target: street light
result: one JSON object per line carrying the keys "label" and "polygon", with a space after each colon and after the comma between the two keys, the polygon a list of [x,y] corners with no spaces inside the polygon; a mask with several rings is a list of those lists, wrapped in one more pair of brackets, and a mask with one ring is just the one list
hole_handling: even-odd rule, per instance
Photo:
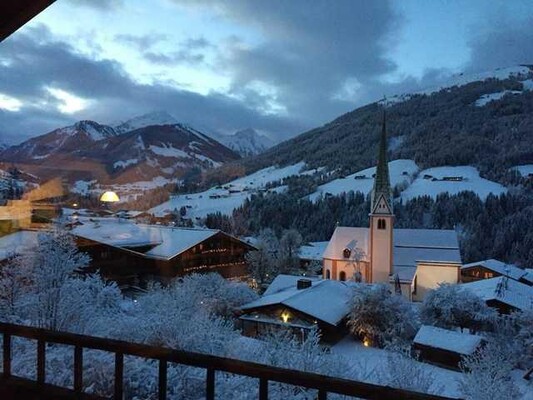
{"label": "street light", "polygon": [[120,200],[118,196],[115,192],[111,191],[105,191],[100,198],[100,201],[106,203],[112,203],[120,201]]}

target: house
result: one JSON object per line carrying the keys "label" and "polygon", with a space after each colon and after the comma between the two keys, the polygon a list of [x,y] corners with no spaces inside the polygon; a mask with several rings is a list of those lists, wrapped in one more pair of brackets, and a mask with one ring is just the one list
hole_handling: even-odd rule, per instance
{"label": "house", "polygon": [[4,264],[12,257],[27,252],[38,245],[38,237],[39,231],[35,230],[20,230],[1,237],[0,238],[0,267]]}
{"label": "house", "polygon": [[122,219],[105,218],[85,221],[83,225],[75,227],[71,232],[75,237],[79,249],[88,253],[92,259],[89,271],[99,270],[106,278],[115,280],[121,284],[143,287],[146,282],[154,279],[165,282],[175,277],[195,273],[217,272],[227,279],[243,279],[249,275],[244,255],[255,247],[221,231],[208,229],[178,228],[159,225],[148,225],[138,224]]}
{"label": "house", "polygon": [[505,276],[498,276],[500,277],[489,278],[462,284],[461,287],[474,293],[484,300],[488,306],[496,308],[501,313],[507,314],[513,311],[518,311],[533,310],[533,287]]}
{"label": "house", "polygon": [[422,326],[417,333],[413,341],[412,350],[417,354],[421,361],[424,361],[444,367],[458,370],[462,357],[471,355],[478,349],[484,345],[485,340],[480,336],[454,331],[444,329],[432,326]]}
{"label": "house", "polygon": [[379,149],[378,161],[371,198],[370,221],[369,227],[337,227],[334,232],[323,255],[323,278],[342,281],[351,280],[363,282],[396,284],[404,296],[414,301],[422,301],[428,291],[437,287],[439,283],[458,283],[460,279],[461,256],[456,232],[452,230],[408,229],[395,229],[392,195],[387,159],[387,141],[386,127],[384,118]]}
{"label": "house", "polygon": [[533,285],[533,274],[512,264],[507,264],[494,259],[489,259],[463,265],[461,268],[461,279],[463,283],[475,281],[483,279],[488,279],[501,276],[505,276],[531,286]]}
{"label": "house", "polygon": [[244,335],[254,337],[268,332],[273,329],[279,329],[288,330],[298,335],[306,336],[310,330],[318,329],[321,335],[321,339],[326,342],[336,342],[346,334],[346,320],[350,310],[350,306],[353,295],[351,283],[287,275],[278,275],[261,298],[247,304],[241,307],[242,314],[239,318],[239,325]]}
{"label": "house", "polygon": [[309,268],[312,263],[322,263],[322,256],[328,244],[327,240],[320,242],[310,242],[300,247],[298,254],[300,261],[300,266],[305,269]]}

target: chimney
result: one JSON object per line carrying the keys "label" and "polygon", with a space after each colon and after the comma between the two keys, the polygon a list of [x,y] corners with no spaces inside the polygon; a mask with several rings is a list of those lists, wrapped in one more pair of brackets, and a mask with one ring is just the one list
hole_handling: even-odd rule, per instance
{"label": "chimney", "polygon": [[312,281],[309,279],[299,279],[297,282],[297,289],[300,290],[308,288],[312,286]]}

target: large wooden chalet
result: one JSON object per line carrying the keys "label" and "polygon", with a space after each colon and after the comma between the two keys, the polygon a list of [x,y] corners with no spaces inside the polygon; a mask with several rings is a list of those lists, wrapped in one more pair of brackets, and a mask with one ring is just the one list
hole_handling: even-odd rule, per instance
{"label": "large wooden chalet", "polygon": [[251,245],[219,230],[183,228],[136,224],[129,221],[105,218],[85,221],[72,230],[79,248],[91,256],[90,271],[99,270],[105,278],[116,280],[120,285],[144,286],[147,281],[155,280],[165,282],[173,278],[193,273],[201,273],[216,272],[229,279],[245,279],[248,275],[248,268],[244,257],[247,252],[254,249]]}

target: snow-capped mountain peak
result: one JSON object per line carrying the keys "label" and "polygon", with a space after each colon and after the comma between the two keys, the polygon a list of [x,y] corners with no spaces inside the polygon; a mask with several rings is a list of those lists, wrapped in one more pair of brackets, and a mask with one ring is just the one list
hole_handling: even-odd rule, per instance
{"label": "snow-capped mountain peak", "polygon": [[135,117],[125,121],[119,123],[114,126],[115,131],[120,134],[149,126],[156,125],[172,125],[180,123],[174,117],[165,111],[156,111]]}
{"label": "snow-capped mountain peak", "polygon": [[273,146],[275,142],[267,136],[259,134],[258,132],[251,128],[247,128],[236,132],[232,135],[220,136],[219,139],[223,144],[243,156],[249,156],[261,153]]}

